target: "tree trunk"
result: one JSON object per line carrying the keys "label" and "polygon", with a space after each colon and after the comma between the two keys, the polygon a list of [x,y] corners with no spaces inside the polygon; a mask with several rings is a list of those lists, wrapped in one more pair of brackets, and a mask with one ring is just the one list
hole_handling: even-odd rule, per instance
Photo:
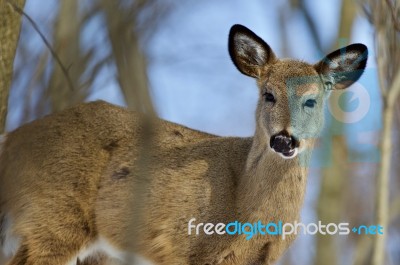
{"label": "tree trunk", "polygon": [[[79,5],[77,0],[69,0],[59,2],[59,12],[55,24],[53,36],[54,50],[64,66],[64,67],[68,67],[68,78],[58,64],[54,63],[49,84],[46,91],[48,99],[50,100],[51,112],[56,112],[81,102],[85,99],[87,95],[79,89],[79,81],[80,75],[85,71],[85,62],[82,61],[81,57],[81,53],[79,45],[80,39],[80,19],[78,15],[78,9]],[[70,83],[67,82],[69,78]]]}
{"label": "tree trunk", "polygon": [[376,180],[376,212],[375,223],[387,228],[382,235],[377,235],[374,241],[373,256],[372,264],[377,265],[384,264],[385,256],[385,250],[384,252],[388,223],[388,209],[389,194],[388,190],[390,169],[391,151],[391,137],[393,117],[393,108],[384,103],[383,114],[383,130],[380,137],[381,162],[379,168],[379,174]]}
{"label": "tree trunk", "polygon": [[[335,132],[341,132],[341,135],[331,135],[331,164],[322,170],[322,176],[317,208],[317,213],[320,221],[324,223],[336,223],[340,221],[343,207],[343,195],[344,181],[345,177],[348,173],[348,150],[343,128],[340,123],[339,128],[335,128]],[[317,234],[317,249],[314,264],[319,265],[335,265],[339,263],[338,260],[339,255],[337,238],[336,236]],[[348,40],[351,35],[351,30],[356,12],[355,2],[351,1],[343,1],[342,3],[340,23],[338,35],[339,44],[341,39]]]}
{"label": "tree trunk", "polygon": [[[21,24],[21,14],[19,14],[7,0],[0,0],[0,34],[1,38],[0,43],[0,134],[5,131],[6,120],[8,104],[8,98],[13,75],[13,64],[18,41]],[[12,3],[23,9],[26,0],[14,0]]]}
{"label": "tree trunk", "polygon": [[400,20],[398,14],[398,1],[373,1],[369,1],[370,13],[370,20],[373,24],[375,28],[375,44],[377,49],[376,58],[378,67],[379,83],[381,89],[383,106],[382,113],[383,126],[380,138],[380,146],[381,160],[379,166],[379,172],[376,179],[375,214],[375,224],[383,227],[383,234],[373,237],[372,265],[378,265],[385,264],[385,258],[386,254],[385,247],[387,237],[389,234],[389,196],[390,174],[392,155],[392,138],[393,118],[394,112],[400,91],[400,68],[395,59],[399,58],[400,54],[398,49],[400,40],[399,36],[400,26]]}
{"label": "tree trunk", "polygon": [[[115,3],[111,1],[106,0],[102,1],[106,17],[109,38],[117,70],[119,84],[128,108],[136,110],[150,115],[154,115],[154,111],[149,91],[147,71],[147,63],[146,58],[141,49],[138,34],[134,28],[135,21],[132,21],[132,17]],[[139,10],[134,10],[138,13]]]}

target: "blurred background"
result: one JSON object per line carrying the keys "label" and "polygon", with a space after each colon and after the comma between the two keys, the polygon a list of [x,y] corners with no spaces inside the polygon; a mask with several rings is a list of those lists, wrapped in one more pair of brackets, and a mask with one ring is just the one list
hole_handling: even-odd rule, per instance
{"label": "blurred background", "polygon": [[[385,262],[373,264],[400,264],[400,166],[399,143],[400,113],[399,104],[382,104],[396,93],[390,93],[400,64],[399,49],[399,1],[385,0],[358,1],[348,0],[288,0],[280,1],[254,0],[250,1],[228,0],[177,1],[173,0],[64,0],[26,0],[20,35],[14,65],[14,72],[8,103],[7,132],[25,123],[84,101],[103,100],[143,112],[154,113],[160,117],[189,127],[223,136],[251,136],[255,128],[255,110],[258,93],[254,80],[239,73],[230,60],[227,49],[227,35],[232,24],[244,24],[267,42],[279,57],[291,57],[310,62],[316,62],[335,49],[357,42],[366,44],[370,51],[367,69],[362,78],[347,91],[333,96],[326,112],[326,125],[315,152],[308,182],[307,195],[302,214],[302,223],[317,222],[329,223],[349,222],[350,226],[371,225],[383,222],[386,246],[381,250]],[[308,265],[371,264],[378,248],[375,235],[351,234],[347,236],[300,235],[278,264],[284,265]],[[382,121],[388,105],[392,114],[392,128]],[[381,136],[387,130],[390,150],[383,149]],[[382,159],[389,161],[389,170],[382,169]],[[376,209],[384,209],[383,214],[376,214]],[[53,49],[46,47],[46,40]]]}

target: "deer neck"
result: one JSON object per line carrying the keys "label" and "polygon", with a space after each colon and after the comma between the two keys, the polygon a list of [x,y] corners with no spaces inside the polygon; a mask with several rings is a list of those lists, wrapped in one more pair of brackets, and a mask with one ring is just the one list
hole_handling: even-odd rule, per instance
{"label": "deer neck", "polygon": [[[265,209],[288,207],[288,211],[299,211],[303,201],[311,152],[299,155],[292,159],[283,159],[270,148],[263,130],[257,127],[250,151],[248,155],[244,172],[239,181],[237,193],[237,197],[238,215],[243,218],[257,219],[258,218],[263,219],[262,215],[266,213]],[[249,214],[253,214],[252,218]]]}

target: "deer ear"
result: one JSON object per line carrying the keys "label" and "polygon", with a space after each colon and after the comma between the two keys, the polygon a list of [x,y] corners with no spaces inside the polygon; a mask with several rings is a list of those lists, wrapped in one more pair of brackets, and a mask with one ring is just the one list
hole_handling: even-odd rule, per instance
{"label": "deer ear", "polygon": [[246,75],[257,78],[260,77],[260,71],[262,67],[271,62],[275,60],[275,56],[272,50],[269,45],[249,29],[241,25],[234,25],[231,29],[229,35],[229,40],[228,47],[231,58],[233,62],[240,72]]}
{"label": "deer ear", "polygon": [[324,84],[328,84],[333,89],[344,89],[351,85],[356,81],[357,81],[362,74],[366,66],[368,55],[368,50],[366,46],[362,44],[353,44],[337,50],[331,53],[315,65],[317,71],[321,76],[323,80]]}

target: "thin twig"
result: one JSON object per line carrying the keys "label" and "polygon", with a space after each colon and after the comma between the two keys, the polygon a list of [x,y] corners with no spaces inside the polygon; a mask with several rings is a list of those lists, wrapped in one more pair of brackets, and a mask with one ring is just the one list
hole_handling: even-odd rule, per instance
{"label": "thin twig", "polygon": [[373,17],[371,13],[371,11],[366,4],[362,4],[364,5],[361,5],[361,8],[366,18],[370,24],[371,24],[375,23],[373,21]]}
{"label": "thin twig", "polygon": [[324,52],[323,46],[321,42],[320,35],[319,37],[317,26],[312,17],[309,11],[305,5],[305,4],[304,0],[300,1],[299,0],[299,5],[298,7],[299,9],[303,14],[305,21],[309,28],[311,35],[313,39],[319,52],[323,54]]}
{"label": "thin twig", "polygon": [[395,76],[391,86],[389,90],[388,91],[387,99],[389,107],[393,106],[396,101],[396,100],[400,93],[400,67]]}
{"label": "thin twig", "polygon": [[51,46],[51,45],[47,40],[43,33],[40,30],[38,26],[31,17],[27,14],[20,8],[11,1],[7,0],[7,3],[11,5],[14,9],[17,12],[23,16],[30,22],[32,26],[39,35],[49,50],[52,56],[60,67],[62,71],[66,78],[68,85],[72,92],[74,89],[74,87],[70,78],[68,72],[67,68],[64,66],[61,60],[58,56],[57,54]]}

